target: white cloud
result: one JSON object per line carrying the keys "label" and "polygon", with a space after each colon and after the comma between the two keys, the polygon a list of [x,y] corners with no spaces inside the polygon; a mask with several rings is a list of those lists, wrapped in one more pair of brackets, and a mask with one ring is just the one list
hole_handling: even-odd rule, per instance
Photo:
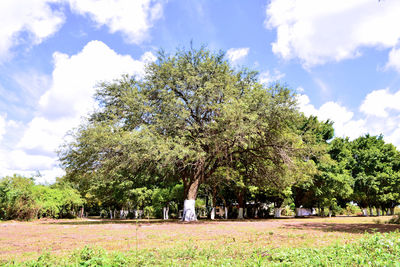
{"label": "white cloud", "polygon": [[367,133],[369,131],[365,127],[365,120],[353,120],[354,113],[350,111],[345,107],[335,102],[330,101],[330,102],[325,103],[319,108],[318,113],[318,117],[323,120],[330,120],[334,121],[334,125],[335,131],[337,136],[347,136],[351,139],[356,138],[363,134]]}
{"label": "white cloud", "polygon": [[31,151],[38,154],[53,155],[56,150],[62,142],[63,138],[67,131],[79,125],[80,119],[76,117],[60,118],[51,118],[51,119],[40,116],[34,118],[28,125],[28,127],[25,131],[21,139],[17,144],[17,148],[22,149],[27,151]]}
{"label": "white cloud", "polygon": [[360,107],[360,111],[368,115],[384,118],[387,118],[389,115],[389,111],[400,111],[400,91],[393,94],[388,91],[388,89],[377,90],[373,91],[367,95]]}
{"label": "white cloud", "polygon": [[39,149],[50,153],[55,151],[61,143],[63,137],[67,131],[78,125],[82,117],[95,108],[95,103],[93,97],[95,90],[95,86],[102,81],[110,81],[117,78],[120,78],[122,74],[135,74],[141,76],[143,72],[146,61],[154,59],[151,53],[145,53],[140,60],[135,60],[127,55],[119,55],[102,42],[98,41],[91,41],[85,46],[81,52],[75,55],[71,56],[59,53],[54,53],[54,63],[55,67],[52,76],[52,85],[50,89],[42,95],[39,101],[39,114],[30,122],[27,130],[18,145],[19,148],[28,149]]}
{"label": "white cloud", "polygon": [[8,166],[10,169],[26,171],[44,169],[50,169],[55,162],[54,158],[46,156],[40,155],[33,155],[29,154],[22,150],[16,150],[8,151],[7,156]]}
{"label": "white cloud", "polygon": [[49,37],[59,30],[66,20],[65,9],[65,4],[69,4],[70,9],[74,13],[87,16],[100,26],[106,25],[111,33],[121,32],[127,42],[138,44],[142,42],[149,37],[148,33],[156,21],[162,17],[164,0],[85,0],[0,0],[0,60],[8,59],[12,56],[10,52],[12,47],[23,44],[30,46],[39,44],[45,39]]}
{"label": "white cloud", "polygon": [[298,96],[298,101],[299,109],[307,116],[313,115],[318,117],[322,121],[330,120],[334,122],[335,135],[341,137],[347,136],[353,139],[358,137],[368,132],[367,128],[365,126],[365,120],[354,120],[353,118],[354,114],[345,107],[335,102],[330,101],[325,103],[318,109],[311,104],[308,96],[303,94]]}
{"label": "white cloud", "polygon": [[145,64],[150,61],[155,59],[154,55],[150,52],[145,53],[139,60],[134,60],[130,56],[118,54],[100,41],[90,41],[78,54],[70,56],[59,52],[54,53],[54,68],[50,87],[40,98],[36,115],[30,122],[14,148],[0,150],[0,156],[7,159],[0,168],[4,173],[8,170],[19,171],[34,171],[38,170],[42,173],[59,173],[55,151],[62,143],[66,132],[79,125],[82,117],[95,108],[93,97],[97,83],[103,81],[111,81],[118,78],[123,74],[142,76]]}
{"label": "white cloud", "polygon": [[319,109],[319,116],[324,120],[330,119],[336,122],[337,123],[342,123],[340,124],[347,122],[351,120],[354,114],[346,108],[335,102],[331,101],[324,103]]}
{"label": "white cloud", "polygon": [[[2,143],[3,143],[7,140],[11,139],[16,136],[18,136],[17,130],[22,126],[17,122],[16,121],[7,119],[7,114],[0,114],[0,150],[1,148]],[[11,136],[7,135],[8,132],[11,132],[12,134]]]}
{"label": "white cloud", "polygon": [[25,110],[29,106],[33,108],[37,105],[37,101],[44,92],[50,88],[51,82],[51,76],[43,74],[37,71],[32,69],[32,70],[21,72],[13,73],[12,77],[18,85],[22,92],[22,93],[19,97],[18,101],[23,101]]}
{"label": "white cloud", "polygon": [[310,100],[308,96],[304,94],[299,94],[297,97],[297,101],[299,109],[302,112],[307,116],[311,116],[312,115],[316,116],[318,115],[318,111],[310,102]]}
{"label": "white cloud", "polygon": [[260,73],[260,78],[259,78],[261,83],[267,84],[278,81],[284,77],[285,75],[286,74],[282,73],[278,70],[274,70],[272,74],[268,69],[267,71]]}
{"label": "white cloud", "polygon": [[147,38],[149,29],[153,26],[154,22],[162,17],[163,6],[162,5],[162,1],[142,0],[68,0],[72,11],[83,15],[87,15],[100,26],[106,25],[109,29],[111,33],[121,32],[128,42],[138,44]]}
{"label": "white cloud", "polygon": [[[63,13],[50,6],[52,4],[61,2],[61,0],[1,0],[0,5],[0,59],[2,59],[10,57],[9,51],[12,46],[22,43],[35,44],[39,44],[46,38],[55,33],[62,25],[65,19]],[[24,35],[20,34],[22,33],[27,33]]]}
{"label": "white cloud", "polygon": [[335,134],[340,137],[347,136],[353,139],[367,133],[374,135],[384,134],[385,141],[390,142],[400,148],[400,107],[395,103],[400,103],[400,90],[394,93],[390,93],[388,89],[373,91],[366,96],[359,108],[360,113],[358,115],[361,119],[355,119],[353,112],[346,107],[331,101],[325,103],[317,109],[311,102],[308,96],[304,94],[298,96],[298,104],[299,108],[306,116],[313,115],[317,116],[321,120],[331,119],[334,122]]}
{"label": "white cloud", "polygon": [[399,127],[393,131],[389,134],[385,136],[385,141],[389,142],[397,146],[398,149],[400,149],[400,127]]}
{"label": "white cloud", "polygon": [[330,89],[329,87],[325,82],[318,78],[314,78],[314,81],[318,86],[321,90],[322,93],[326,95],[327,94],[329,94],[331,90]]}
{"label": "white cloud", "polygon": [[389,54],[389,58],[387,63],[386,66],[387,70],[388,68],[392,68],[394,69],[398,72],[400,73],[400,49],[393,48],[390,52]]}
{"label": "white cloud", "polygon": [[227,51],[226,55],[229,60],[233,63],[237,63],[240,60],[244,58],[248,55],[250,49],[248,48],[231,48]]}
{"label": "white cloud", "polygon": [[50,85],[51,79],[49,76],[38,72],[35,70],[29,70],[31,71],[18,72],[13,74],[12,76],[22,90],[31,97],[36,97],[44,91],[48,89]]}
{"label": "white cloud", "polygon": [[266,28],[277,30],[277,39],[272,45],[273,52],[285,59],[299,58],[305,67],[309,67],[327,62],[353,58],[361,55],[360,48],[366,47],[390,48],[396,45],[400,37],[400,28],[394,26],[400,24],[400,1],[392,0],[379,1],[361,0],[328,0],[324,1],[316,0],[272,0],[266,10],[267,18],[265,22]]}
{"label": "white cloud", "polygon": [[2,140],[4,133],[5,135],[6,127],[6,120],[5,115],[0,115],[0,141]]}
{"label": "white cloud", "polygon": [[[53,159],[49,158],[43,158],[43,161],[46,163],[53,161],[55,163],[50,166],[54,166],[46,169],[39,170],[37,167],[41,165],[39,164],[33,165],[33,169],[28,170],[24,170],[19,168],[15,169],[9,169],[10,165],[4,164],[8,162],[4,161],[0,162],[0,177],[8,176],[12,176],[14,174],[18,174],[27,177],[32,177],[37,176],[38,172],[40,173],[41,177],[35,177],[35,182],[42,184],[46,183],[50,183],[50,184],[54,182],[56,177],[61,177],[65,174],[63,170],[57,166],[57,163]],[[27,161],[29,165],[30,159],[26,155],[22,154],[24,159]],[[3,153],[0,150],[0,160],[4,160],[2,158]],[[19,153],[14,153],[13,156],[17,155]],[[32,160],[37,161],[36,157]],[[22,165],[25,167],[27,165]],[[45,166],[49,166],[48,164]],[[7,168],[3,167],[6,166]]]}
{"label": "white cloud", "polygon": [[150,52],[145,53],[141,60],[134,60],[128,55],[119,55],[102,42],[98,41],[91,41],[85,46],[81,52],[76,55],[70,56],[57,52],[53,55],[55,67],[52,76],[53,80],[51,88],[40,98],[39,103],[40,112],[47,118],[56,117],[75,117],[83,115],[93,109],[94,103],[92,98],[95,91],[95,87],[99,82],[112,80],[121,77],[121,75],[126,73],[139,75],[143,74],[145,62],[153,58]]}

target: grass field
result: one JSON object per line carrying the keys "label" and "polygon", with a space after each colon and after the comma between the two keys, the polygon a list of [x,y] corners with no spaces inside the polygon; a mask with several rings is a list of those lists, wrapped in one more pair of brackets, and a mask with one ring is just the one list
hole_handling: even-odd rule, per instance
{"label": "grass field", "polygon": [[[200,221],[196,223],[184,223],[172,221],[143,220],[139,221],[129,220],[118,221],[104,220],[42,220],[31,222],[22,222],[8,221],[0,223],[0,263],[11,265],[18,265],[24,261],[24,265],[39,266],[38,262],[64,265],[77,264],[86,259],[86,265],[190,265],[196,266],[209,265],[286,265],[296,265],[294,260],[316,263],[315,256],[323,265],[331,262],[323,257],[343,258],[350,254],[359,254],[360,260],[365,260],[364,251],[357,251],[364,246],[373,262],[383,260],[383,264],[400,266],[400,242],[400,225],[379,224],[378,220],[383,223],[391,217],[336,217],[334,218],[319,218],[228,221]],[[349,259],[351,264],[355,259]],[[360,261],[360,265],[366,264]]]}

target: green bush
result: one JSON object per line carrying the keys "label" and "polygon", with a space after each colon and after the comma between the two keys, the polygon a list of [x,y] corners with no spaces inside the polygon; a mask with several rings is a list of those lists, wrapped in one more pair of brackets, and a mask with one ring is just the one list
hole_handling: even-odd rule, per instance
{"label": "green bush", "polygon": [[100,211],[100,217],[104,219],[110,218],[109,217],[109,212],[107,210],[103,209]]}
{"label": "green bush", "polygon": [[33,178],[28,178],[17,175],[12,176],[8,176],[0,179],[0,219],[6,219],[29,220],[43,217],[60,218],[71,217],[73,214],[73,210],[83,205],[83,200],[78,191],[74,189],[67,184],[60,182],[50,186],[40,185],[35,185]]}
{"label": "green bush", "polygon": [[390,224],[400,224],[400,213],[398,213],[394,215],[388,222]]}
{"label": "green bush", "polygon": [[361,209],[356,205],[348,203],[346,206],[346,209],[345,214],[348,215],[357,215],[362,213]]}
{"label": "green bush", "polygon": [[33,191],[34,183],[33,179],[24,177],[17,175],[10,177],[5,177],[0,180],[0,219],[8,219],[29,220],[35,218],[37,214],[40,207],[36,202],[32,193]]}

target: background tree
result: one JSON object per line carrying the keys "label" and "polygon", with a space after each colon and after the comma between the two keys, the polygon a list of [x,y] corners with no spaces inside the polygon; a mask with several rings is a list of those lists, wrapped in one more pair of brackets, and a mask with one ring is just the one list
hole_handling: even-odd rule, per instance
{"label": "background tree", "polygon": [[373,207],[377,208],[378,213],[380,208],[389,209],[399,202],[398,196],[399,172],[399,153],[392,144],[385,144],[382,136],[372,136],[367,134],[354,140],[352,144],[353,159],[352,174],[355,180],[353,198],[361,208],[370,208],[370,215],[373,215]]}
{"label": "background tree", "polygon": [[300,154],[300,158],[307,163],[305,170],[296,170],[294,174],[303,176],[302,180],[299,178],[294,181],[291,188],[292,196],[295,207],[296,216],[299,216],[299,207],[312,208],[318,205],[318,196],[323,195],[318,192],[320,188],[322,178],[320,173],[324,171],[323,164],[329,160],[328,149],[328,145],[327,141],[333,137],[334,131],[332,122],[328,120],[324,122],[318,121],[317,117],[313,116],[307,117],[302,115],[295,126],[304,143],[304,150],[302,154]]}

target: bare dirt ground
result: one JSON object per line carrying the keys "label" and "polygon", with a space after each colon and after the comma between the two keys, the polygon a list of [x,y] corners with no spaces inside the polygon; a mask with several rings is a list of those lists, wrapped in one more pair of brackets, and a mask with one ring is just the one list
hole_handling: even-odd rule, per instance
{"label": "bare dirt ground", "polygon": [[177,248],[186,246],[188,242],[203,247],[212,246],[237,245],[239,249],[243,246],[270,248],[277,247],[319,247],[331,244],[352,242],[360,237],[364,232],[387,232],[400,230],[400,225],[377,224],[377,221],[384,222],[391,217],[382,217],[377,218],[365,217],[306,218],[302,219],[285,218],[287,219],[228,221],[201,221],[194,223],[183,223],[176,221],[140,220],[142,221],[128,220],[42,220],[31,222],[18,222],[12,221],[0,222],[0,260],[15,259],[28,259],[36,257],[44,251],[50,251],[57,254],[64,254],[87,245],[99,246],[109,250],[127,251],[136,249]]}

